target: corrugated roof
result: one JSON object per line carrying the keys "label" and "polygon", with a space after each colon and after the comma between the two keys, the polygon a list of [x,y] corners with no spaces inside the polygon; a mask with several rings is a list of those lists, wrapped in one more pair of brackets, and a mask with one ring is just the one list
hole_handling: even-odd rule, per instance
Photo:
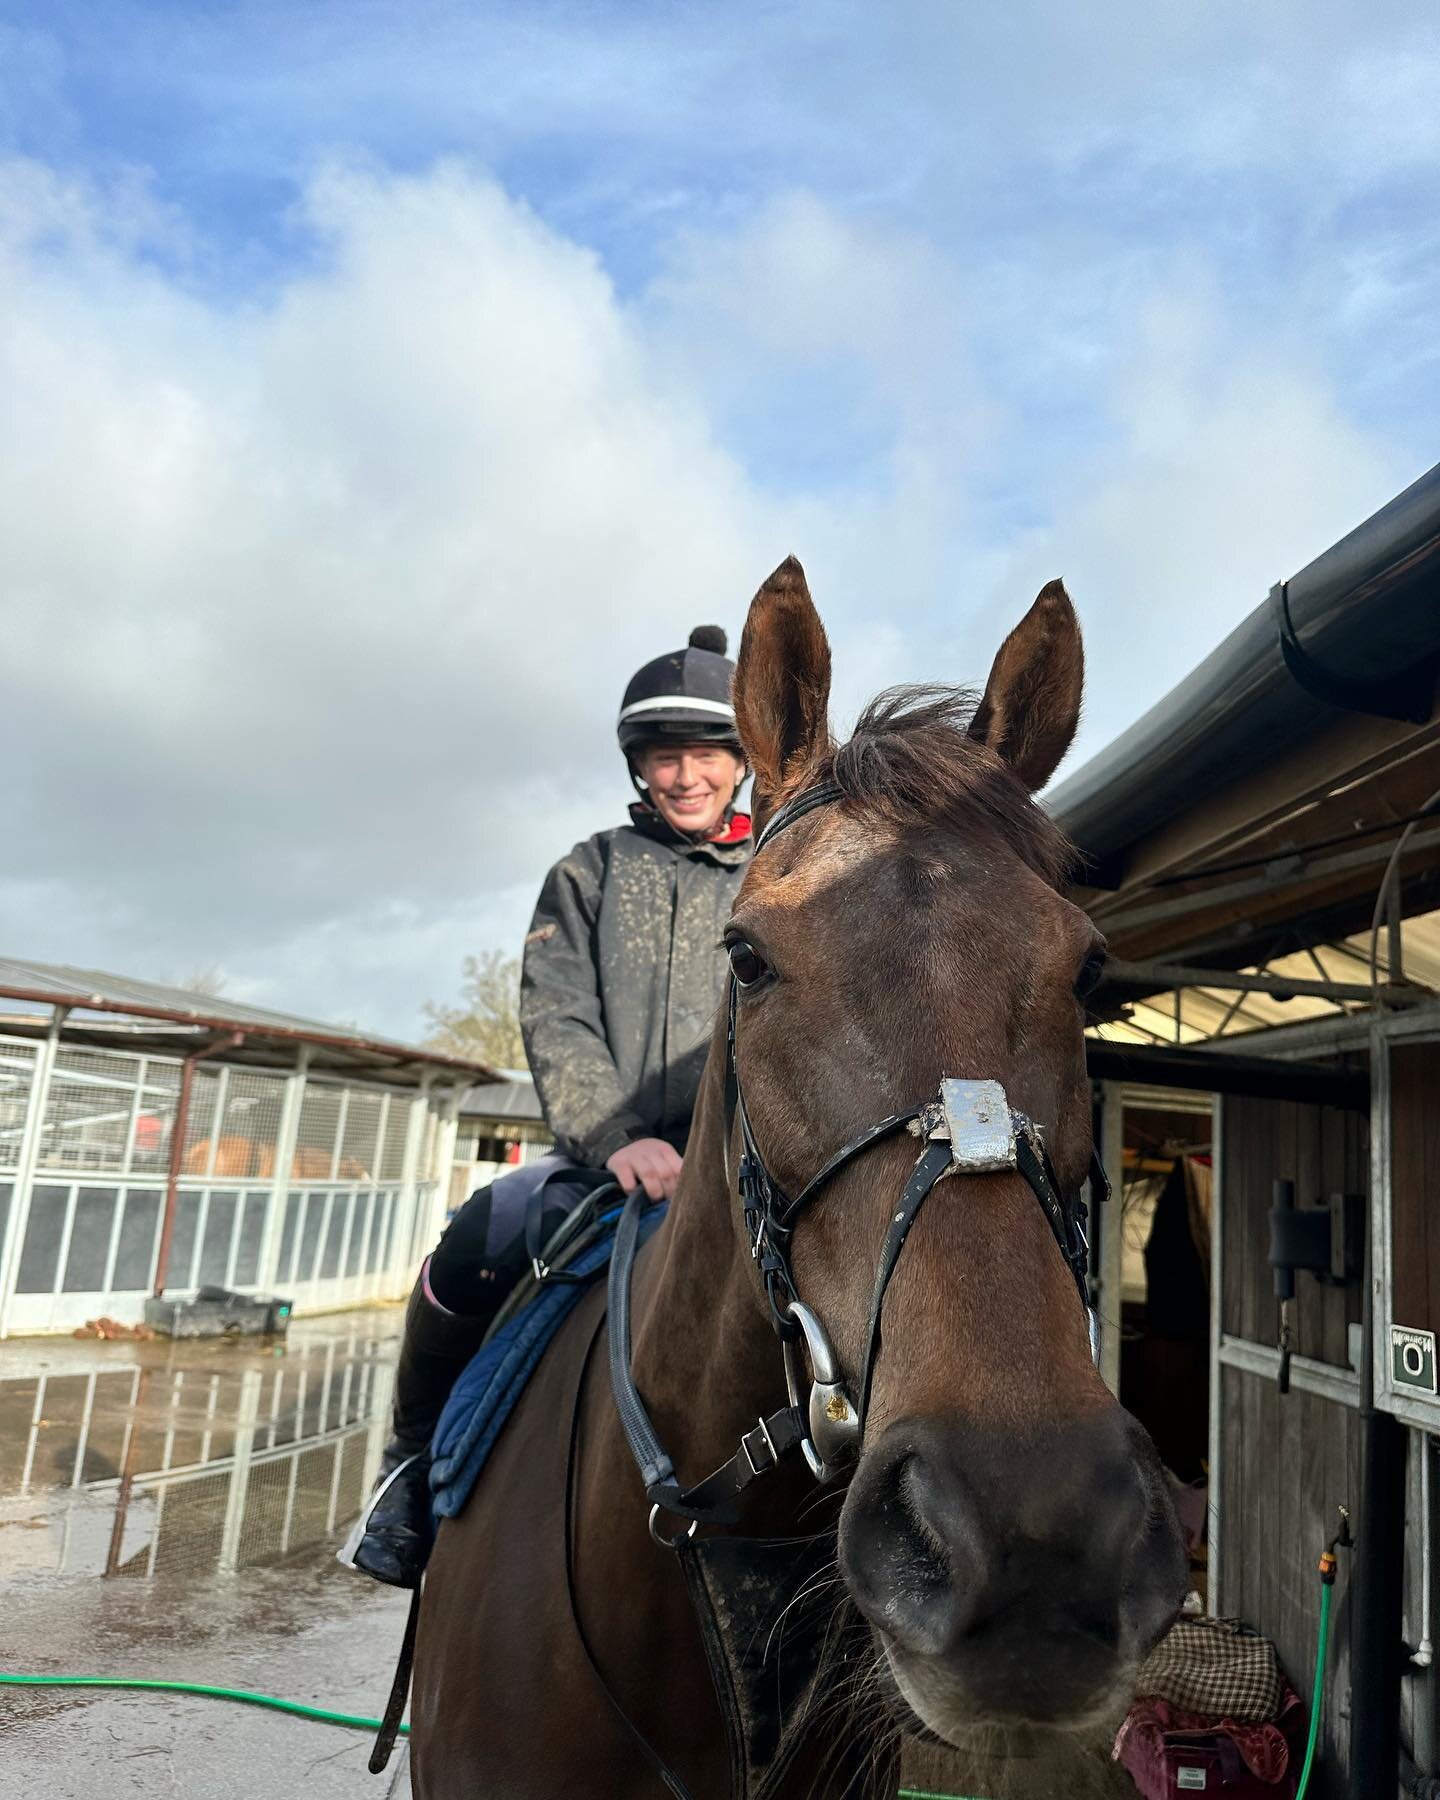
{"label": "corrugated roof", "polygon": [[[1090,1035],[1104,1042],[1194,1044],[1222,1036],[1228,1039],[1308,1020],[1366,1010],[1363,1001],[1338,1001],[1301,993],[1285,999],[1271,993],[1196,985],[1149,995],[1126,1004],[1123,1016],[1091,1028]],[[1262,972],[1273,977],[1365,984],[1369,979],[1369,934],[1364,932],[1271,959]],[[1408,982],[1440,993],[1440,911],[1406,918],[1402,926],[1403,976]],[[1377,948],[1377,972],[1382,983],[1389,977],[1386,936],[1382,931]],[[1253,967],[1242,973],[1261,972]]]}
{"label": "corrugated roof", "polygon": [[[106,972],[0,957],[0,997],[46,1007],[60,1005],[74,1008],[65,1028],[69,1037],[91,1030],[97,1037],[115,1029],[113,1018],[150,1021],[150,1037],[164,1040],[165,1049],[183,1052],[215,1037],[243,1031],[252,1053],[237,1060],[255,1060],[255,1044],[306,1043],[317,1053],[316,1060],[342,1067],[366,1067],[395,1075],[403,1067],[422,1073],[424,1065],[454,1069],[479,1080],[500,1082],[504,1079],[487,1065],[374,1034],[354,1026],[334,1025],[229,999]],[[186,1041],[177,1047],[174,1027],[186,1028]],[[170,1025],[170,1032],[155,1032],[155,1025]],[[10,1021],[10,1028],[24,1027],[23,1019]],[[110,1015],[108,1019],[85,1018],[90,1014]]]}
{"label": "corrugated roof", "polygon": [[533,1080],[528,1074],[506,1071],[505,1081],[472,1087],[460,1097],[459,1116],[479,1116],[487,1119],[541,1121],[543,1114]]}

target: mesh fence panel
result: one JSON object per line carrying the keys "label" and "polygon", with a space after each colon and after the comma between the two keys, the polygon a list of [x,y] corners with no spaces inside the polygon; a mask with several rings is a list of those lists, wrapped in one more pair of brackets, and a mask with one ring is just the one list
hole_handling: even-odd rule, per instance
{"label": "mesh fence panel", "polygon": [[177,1064],[147,1060],[143,1067],[141,1092],[136,1116],[129,1168],[132,1173],[163,1174],[168,1170],[174,1121],[178,1100],[181,1072]]}
{"label": "mesh fence panel", "polygon": [[343,1441],[341,1452],[341,1465],[337,1500],[336,1525],[347,1524],[357,1517],[363,1505],[368,1485],[367,1481],[369,1448],[367,1431],[361,1430]]}
{"label": "mesh fence panel", "polygon": [[155,1551],[154,1570],[156,1574],[200,1574],[212,1570],[219,1562],[230,1473],[224,1472],[166,1484]]}
{"label": "mesh fence panel", "polygon": [[208,1172],[217,1124],[217,1111],[220,1100],[221,1073],[217,1067],[200,1065],[193,1069],[184,1143],[183,1170],[189,1174],[202,1175]]}
{"label": "mesh fence panel", "polygon": [[17,1166],[33,1080],[36,1052],[33,1046],[0,1041],[0,1170],[11,1170]]}
{"label": "mesh fence panel", "polygon": [[283,1532],[289,1494],[292,1460],[288,1455],[257,1462],[251,1467],[239,1536],[237,1560],[241,1566],[254,1566],[278,1559],[283,1552]]}
{"label": "mesh fence panel", "polygon": [[284,1076],[232,1069],[229,1074],[213,1173],[222,1178],[267,1177],[273,1173],[285,1086]]}
{"label": "mesh fence panel", "polygon": [[293,1173],[296,1178],[309,1181],[331,1180],[343,1091],[335,1086],[307,1082],[300,1110]]}
{"label": "mesh fence panel", "polygon": [[327,1444],[299,1452],[297,1459],[296,1482],[288,1547],[291,1551],[322,1542],[327,1534],[331,1493],[338,1445]]}
{"label": "mesh fence panel", "polygon": [[375,1178],[376,1156],[384,1097],[377,1093],[360,1089],[351,1089],[345,1118],[338,1175],[343,1180],[371,1180]]}
{"label": "mesh fence panel", "polygon": [[411,1104],[408,1097],[398,1094],[388,1097],[388,1108],[384,1139],[378,1159],[378,1177],[381,1181],[398,1180],[403,1176],[404,1152]]}
{"label": "mesh fence panel", "polygon": [[42,1127],[40,1153],[41,1165],[48,1168],[122,1170],[140,1075],[141,1059],[82,1049],[61,1049],[57,1054]]}

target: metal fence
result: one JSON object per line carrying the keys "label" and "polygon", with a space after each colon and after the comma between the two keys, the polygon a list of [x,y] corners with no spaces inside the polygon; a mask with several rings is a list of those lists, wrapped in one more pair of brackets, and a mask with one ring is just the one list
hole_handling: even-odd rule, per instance
{"label": "metal fence", "polygon": [[24,1523],[10,1557],[11,1572],[141,1578],[174,1572],[194,1576],[272,1563],[327,1539],[358,1513],[387,1431],[393,1377],[391,1340],[355,1329],[293,1343],[275,1368],[229,1371],[159,1365],[117,1367],[113,1357],[24,1367],[0,1377],[0,1434],[13,1453],[0,1471],[0,1526]]}
{"label": "metal fence", "polygon": [[[165,1292],[183,1294],[207,1284],[282,1294],[303,1314],[403,1295],[443,1222],[454,1138],[453,1097],[432,1095],[430,1087],[387,1089],[308,1072],[303,1049],[289,1073],[208,1061],[195,1067],[179,1160],[174,1222],[164,1274]],[[181,1080],[182,1059],[69,1045],[56,1031],[45,1042],[0,1036],[0,1335],[71,1330],[100,1314],[134,1324],[156,1282]]]}

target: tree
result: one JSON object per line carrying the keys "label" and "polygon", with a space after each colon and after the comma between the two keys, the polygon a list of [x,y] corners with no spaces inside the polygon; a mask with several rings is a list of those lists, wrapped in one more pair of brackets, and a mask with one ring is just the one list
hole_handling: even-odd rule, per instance
{"label": "tree", "polygon": [[448,1005],[427,1000],[422,1010],[432,1028],[425,1046],[458,1056],[473,1058],[499,1068],[522,1069],[526,1066],[524,1047],[519,1025],[520,959],[492,950],[463,959],[460,1005]]}
{"label": "tree", "polygon": [[228,979],[218,962],[194,966],[188,973],[178,976],[170,973],[160,976],[160,984],[206,998],[216,998],[225,996],[228,988]]}

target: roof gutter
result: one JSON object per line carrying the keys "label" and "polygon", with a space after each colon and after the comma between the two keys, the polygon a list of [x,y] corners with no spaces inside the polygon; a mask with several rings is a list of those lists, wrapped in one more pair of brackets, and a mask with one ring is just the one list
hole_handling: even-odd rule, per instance
{"label": "roof gutter", "polygon": [[462,1071],[478,1084],[503,1083],[508,1078],[486,1064],[419,1047],[411,1047],[364,1036],[251,1020],[224,1019],[198,1010],[179,1011],[134,1001],[113,1000],[99,994],[67,993],[7,984],[0,991],[0,996],[79,1011],[100,1012],[190,1026],[255,1038],[305,1043],[317,1046],[384,1056],[395,1064],[428,1063]]}
{"label": "roof gutter", "polygon": [[1434,659],[1440,648],[1440,469],[1439,464],[1361,525],[1275,590],[1186,679],[1118,738],[1043,800],[1045,805],[1098,873],[1130,845],[1187,808],[1197,795],[1224,788],[1272,758],[1278,743],[1290,743],[1317,730],[1343,709],[1424,721],[1434,700]]}

